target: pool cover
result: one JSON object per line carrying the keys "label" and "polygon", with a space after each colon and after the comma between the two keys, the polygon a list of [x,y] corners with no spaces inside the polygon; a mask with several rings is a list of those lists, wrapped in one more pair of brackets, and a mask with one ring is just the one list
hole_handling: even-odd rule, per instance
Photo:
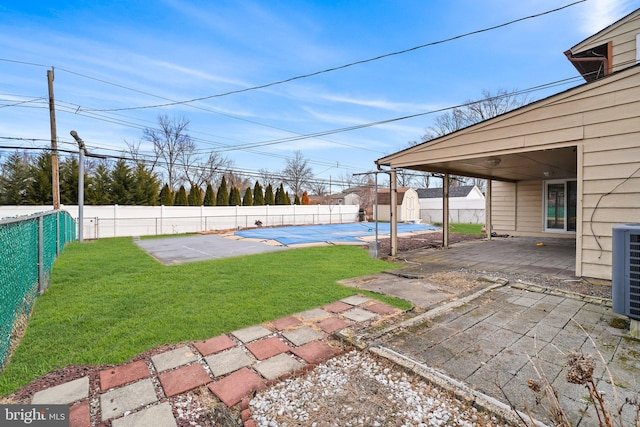
{"label": "pool cover", "polygon": [[[299,226],[287,226],[268,228],[258,228],[254,229],[237,231],[235,235],[247,238],[275,240],[284,245],[325,242],[343,243],[354,242],[362,242],[362,237],[375,236],[375,223],[365,222],[358,223],[332,224]],[[440,229],[431,225],[424,224],[402,223],[398,223],[398,233],[431,231]],[[378,235],[390,235],[390,223],[378,223]]]}

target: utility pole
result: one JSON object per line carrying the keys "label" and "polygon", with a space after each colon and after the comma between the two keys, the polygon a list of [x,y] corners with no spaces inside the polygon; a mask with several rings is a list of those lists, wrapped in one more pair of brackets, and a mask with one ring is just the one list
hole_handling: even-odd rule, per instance
{"label": "utility pole", "polygon": [[57,136],[56,123],[54,99],[54,90],[53,86],[54,76],[54,70],[52,66],[52,69],[47,71],[49,103],[51,138],[51,151],[52,173],[52,190],[53,206],[54,210],[60,209],[59,173],[59,165],[57,147]]}

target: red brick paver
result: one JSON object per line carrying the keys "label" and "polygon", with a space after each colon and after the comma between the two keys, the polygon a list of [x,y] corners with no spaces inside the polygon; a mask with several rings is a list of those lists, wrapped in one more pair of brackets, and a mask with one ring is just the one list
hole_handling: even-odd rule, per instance
{"label": "red brick paver", "polygon": [[90,412],[90,405],[88,400],[85,400],[72,406],[71,405],[69,416],[69,427],[91,427]]}
{"label": "red brick paver", "polygon": [[349,326],[349,324],[343,320],[333,316],[318,322],[318,326],[325,332],[330,334],[345,328]]}
{"label": "red brick paver", "polygon": [[116,367],[100,371],[99,375],[100,377],[100,383],[101,391],[105,391],[111,388],[116,387],[145,378],[150,376],[151,374],[145,362],[143,361],[137,361]]}
{"label": "red brick paver", "polygon": [[380,315],[386,315],[391,314],[396,312],[395,308],[386,304],[380,303],[375,303],[370,305],[369,305],[362,307],[362,308]]}
{"label": "red brick paver", "polygon": [[272,322],[272,323],[276,330],[281,331],[289,328],[298,326],[302,324],[301,320],[293,316],[289,316],[284,318],[278,319]]}
{"label": "red brick paver", "polygon": [[255,391],[259,391],[267,387],[264,379],[249,369],[245,367],[208,386],[211,391],[224,403],[230,407],[235,405],[240,402],[242,398]]}
{"label": "red brick paver", "polygon": [[291,350],[293,353],[304,360],[308,363],[313,364],[321,363],[339,354],[339,350],[332,347],[322,341],[313,341]]}
{"label": "red brick paver", "polygon": [[339,301],[334,302],[323,307],[324,310],[334,313],[340,313],[349,309],[353,308],[353,306],[349,304]]}
{"label": "red brick paver", "polygon": [[206,356],[223,351],[233,347],[237,345],[235,341],[226,335],[222,335],[207,339],[209,340],[195,342],[194,345],[200,353],[204,356]]}
{"label": "red brick paver", "polygon": [[277,337],[273,337],[265,339],[259,341],[248,344],[246,347],[258,360],[264,360],[282,353],[289,351],[290,347]]}
{"label": "red brick paver", "polygon": [[167,397],[170,397],[185,392],[209,383],[211,379],[201,364],[195,362],[195,364],[160,374],[158,377]]}

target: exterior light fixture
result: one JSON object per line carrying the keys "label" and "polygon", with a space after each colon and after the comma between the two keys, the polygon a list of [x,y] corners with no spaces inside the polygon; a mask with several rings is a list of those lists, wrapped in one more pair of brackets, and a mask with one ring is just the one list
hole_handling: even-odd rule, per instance
{"label": "exterior light fixture", "polygon": [[490,157],[485,160],[485,164],[490,167],[494,167],[498,166],[501,162],[501,159],[498,157]]}

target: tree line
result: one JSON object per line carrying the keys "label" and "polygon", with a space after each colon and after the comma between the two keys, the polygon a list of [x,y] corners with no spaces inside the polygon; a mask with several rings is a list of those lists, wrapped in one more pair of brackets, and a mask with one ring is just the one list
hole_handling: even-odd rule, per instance
{"label": "tree line", "polygon": [[[304,191],[300,197],[296,194],[292,199],[281,183],[275,190],[270,182],[264,189],[257,179],[252,187],[248,185],[246,179],[240,179],[229,171],[228,178],[223,174],[215,190],[214,183],[208,182],[204,189],[194,183],[182,184],[174,192],[166,182],[163,186],[159,175],[153,172],[152,168],[141,163],[119,159],[114,162],[89,160],[85,170],[84,203],[88,205],[128,205],[151,206],[161,205],[170,206],[247,206],[305,204],[310,204],[308,193]],[[52,187],[52,156],[50,152],[44,152],[36,156],[31,155],[27,152],[15,151],[8,155],[0,165],[0,205],[49,205],[53,204]],[[59,171],[60,199],[62,204],[78,204],[78,183],[79,165],[76,156],[69,156],[60,160]],[[236,185],[229,185],[229,181],[245,185],[241,188]]]}

